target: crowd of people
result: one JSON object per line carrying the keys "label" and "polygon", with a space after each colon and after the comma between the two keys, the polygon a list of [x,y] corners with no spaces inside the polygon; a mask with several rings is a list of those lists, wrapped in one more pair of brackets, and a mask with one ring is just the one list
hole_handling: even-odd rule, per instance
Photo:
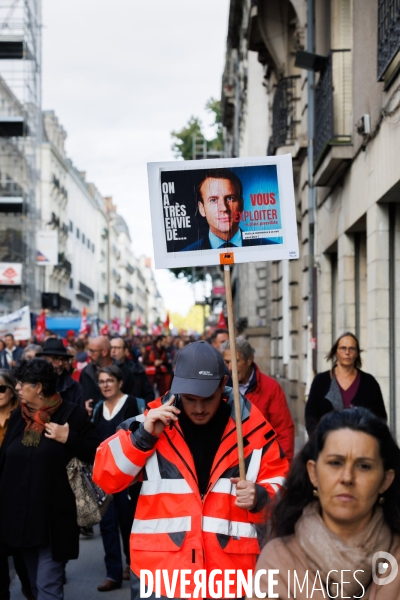
{"label": "crowd of people", "polygon": [[[399,450],[386,424],[387,414],[377,379],[361,370],[361,350],[357,339],[350,331],[340,336],[326,356],[333,368],[315,376],[305,408],[305,423],[310,439],[295,457],[295,426],[283,391],[277,380],[259,370],[250,342],[242,337],[235,339],[245,457],[246,481],[240,480],[236,441],[232,435],[236,421],[232,389],[232,352],[227,330],[218,328],[208,337],[196,340],[188,336],[158,335],[90,337],[69,330],[63,338],[47,330],[44,341],[17,342],[11,333],[0,340],[0,600],[9,600],[9,556],[13,559],[24,596],[31,600],[63,600],[66,562],[79,557],[79,536],[93,537],[93,528],[77,526],[75,497],[68,480],[66,466],[73,457],[94,465],[94,480],[113,497],[99,524],[104,548],[105,578],[97,588],[104,593],[121,587],[123,580],[130,580],[132,598],[140,598],[139,570],[165,568],[172,576],[174,568],[255,569],[261,541],[266,541],[256,568],[284,570],[278,588],[281,600],[288,598],[290,568],[301,574],[318,572],[325,582],[318,598],[341,582],[327,572],[362,564],[363,575],[345,588],[353,594],[365,588],[365,598],[380,598],[380,589],[372,578],[371,557],[379,549],[400,557],[400,507]],[[399,598],[399,586],[389,584],[381,598]],[[261,578],[261,584],[268,590],[268,580]],[[162,597],[168,594],[162,582]]]}

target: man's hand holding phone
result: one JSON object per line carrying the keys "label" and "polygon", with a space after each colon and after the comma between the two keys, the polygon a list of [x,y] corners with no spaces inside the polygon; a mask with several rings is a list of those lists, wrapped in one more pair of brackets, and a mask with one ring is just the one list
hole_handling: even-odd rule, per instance
{"label": "man's hand holding phone", "polygon": [[170,425],[175,421],[177,421],[180,410],[174,406],[175,396],[172,396],[168,401],[158,408],[149,410],[144,421],[144,429],[149,433],[157,437],[159,437],[165,428]]}

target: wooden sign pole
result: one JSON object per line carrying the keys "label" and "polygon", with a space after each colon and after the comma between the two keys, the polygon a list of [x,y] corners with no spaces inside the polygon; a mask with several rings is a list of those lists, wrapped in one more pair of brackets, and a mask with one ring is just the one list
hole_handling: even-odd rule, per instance
{"label": "wooden sign pole", "polygon": [[[234,402],[236,421],[237,440],[239,459],[239,472],[240,480],[246,480],[246,472],[245,468],[241,413],[239,387],[237,367],[236,345],[234,321],[231,283],[230,270],[229,264],[224,264],[224,274],[228,322],[228,328],[231,356]],[[224,262],[221,255],[221,262]],[[230,253],[229,257],[233,257]]]}

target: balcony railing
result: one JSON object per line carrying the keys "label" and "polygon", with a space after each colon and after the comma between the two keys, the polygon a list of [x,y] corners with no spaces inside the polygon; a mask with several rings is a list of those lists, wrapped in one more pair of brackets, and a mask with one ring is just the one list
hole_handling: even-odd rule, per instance
{"label": "balcony railing", "polygon": [[296,126],[298,122],[297,117],[297,82],[300,76],[291,76],[282,79],[278,82],[273,103],[273,132],[272,139],[270,143],[270,153],[273,154],[278,147],[293,144],[296,138]]}
{"label": "balcony railing", "polygon": [[315,130],[314,167],[318,166],[331,145],[347,145],[351,143],[352,135],[352,89],[351,64],[352,56],[350,50],[332,50],[327,60],[326,65],[320,76],[315,93]]}
{"label": "balcony railing", "polygon": [[400,50],[400,0],[378,0],[378,80],[382,79],[392,61]]}
{"label": "balcony railing", "polygon": [[128,262],[127,261],[125,266],[127,270],[130,274],[133,274],[135,270],[133,266]]}
{"label": "balcony railing", "polygon": [[122,300],[120,296],[116,293],[114,291],[113,300],[113,304],[120,307],[122,304]]}
{"label": "balcony railing", "polygon": [[20,184],[12,180],[8,176],[4,179],[0,179],[0,196],[9,197],[15,197],[23,195],[23,189]]}
{"label": "balcony railing", "polygon": [[55,266],[55,269],[64,270],[66,274],[70,275],[72,271],[72,266],[71,262],[66,259],[64,251],[60,253],[58,253],[58,265]]}

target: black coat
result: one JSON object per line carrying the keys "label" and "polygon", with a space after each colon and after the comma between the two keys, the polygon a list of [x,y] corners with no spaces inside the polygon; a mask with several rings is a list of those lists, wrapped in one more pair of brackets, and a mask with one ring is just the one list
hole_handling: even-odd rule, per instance
{"label": "black coat", "polygon": [[57,384],[57,391],[60,395],[64,401],[72,403],[84,407],[83,392],[82,385],[71,377],[67,370],[64,370],[62,374],[59,378]]}
{"label": "black coat", "polygon": [[21,444],[26,423],[18,407],[13,413],[0,452],[0,542],[12,548],[25,548],[50,544],[54,560],[65,561],[78,558],[79,550],[79,528],[77,524],[76,502],[67,477],[66,466],[72,457],[77,457],[84,461],[93,463],[97,447],[100,441],[93,424],[86,413],[85,409],[64,401],[53,415],[51,421],[61,425],[68,422],[70,428],[68,440],[65,444],[46,438],[43,434],[38,447],[28,447]]}
{"label": "black coat", "polygon": [[149,379],[146,374],[145,370],[142,365],[133,361],[126,361],[124,365],[127,365],[131,372],[133,376],[134,382],[134,389],[129,393],[133,396],[138,398],[142,398],[148,402],[154,400],[154,391]]}
{"label": "black coat", "polygon": [[[331,383],[331,371],[327,371],[316,375],[312,383],[309,396],[305,408],[305,424],[308,435],[312,434],[316,428],[321,418],[326,414],[334,410],[330,401],[325,397],[329,390]],[[376,379],[371,375],[360,370],[360,383],[356,395],[352,401],[352,405],[367,408],[377,416],[387,421],[387,415],[380,387]]]}
{"label": "black coat", "polygon": [[[97,368],[93,363],[89,363],[82,371],[80,377],[80,383],[83,389],[83,393],[84,401],[91,399],[93,400],[93,408],[102,398],[102,393],[97,381]],[[123,378],[122,393],[130,395],[135,395],[135,382],[133,374],[127,365],[119,361],[112,359],[114,364],[120,368],[122,372]]]}

